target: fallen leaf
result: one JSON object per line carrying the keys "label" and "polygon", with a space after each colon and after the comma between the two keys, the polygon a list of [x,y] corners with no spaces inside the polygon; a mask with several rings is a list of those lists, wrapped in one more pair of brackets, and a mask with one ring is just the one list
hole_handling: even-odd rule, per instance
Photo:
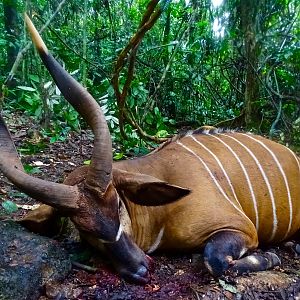
{"label": "fallen leaf", "polygon": [[29,210],[33,210],[37,209],[40,205],[41,204],[29,205],[22,205],[16,204],[17,207],[22,209]]}
{"label": "fallen leaf", "polygon": [[232,293],[236,294],[237,292],[237,288],[234,286],[225,282],[224,280],[219,279],[219,283],[223,289]]}
{"label": "fallen leaf", "polygon": [[160,286],[156,284],[146,284],[144,288],[146,291],[153,292],[160,290]]}
{"label": "fallen leaf", "polygon": [[184,271],[180,269],[181,270],[176,271],[174,275],[177,276],[183,275],[185,272]]}
{"label": "fallen leaf", "polygon": [[7,194],[7,190],[6,192],[5,190],[0,188],[0,194]]}
{"label": "fallen leaf", "polygon": [[36,166],[44,166],[47,164],[42,163],[44,162],[39,161],[35,161],[31,163]]}
{"label": "fallen leaf", "polygon": [[17,205],[13,202],[9,200],[5,200],[7,201],[2,202],[2,204],[1,204],[4,209],[7,213],[13,213],[17,211],[18,209]]}

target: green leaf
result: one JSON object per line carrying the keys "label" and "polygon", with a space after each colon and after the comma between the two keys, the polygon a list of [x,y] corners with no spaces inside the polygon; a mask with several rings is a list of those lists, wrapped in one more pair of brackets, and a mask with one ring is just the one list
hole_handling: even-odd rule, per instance
{"label": "green leaf", "polygon": [[25,165],[24,166],[24,171],[25,169],[26,173],[31,174],[36,174],[41,173],[41,170],[37,167],[35,167],[27,164]]}
{"label": "green leaf", "polygon": [[17,86],[17,88],[18,88],[25,91],[31,91],[32,92],[37,90],[31,87],[23,86]]}
{"label": "green leaf", "polygon": [[23,198],[27,197],[24,193],[16,191],[11,190],[11,191],[8,192],[9,197],[14,198]]}
{"label": "green leaf", "polygon": [[82,163],[85,165],[90,165],[91,161],[92,160],[86,160]]}
{"label": "green leaf", "polygon": [[39,77],[36,75],[31,74],[30,73],[29,78],[35,82],[39,83],[40,81]]}
{"label": "green leaf", "polygon": [[13,202],[9,200],[5,200],[7,201],[2,202],[2,204],[1,204],[5,211],[10,214],[16,212],[18,209],[17,205]]}
{"label": "green leaf", "polygon": [[122,160],[120,159],[124,158],[124,153],[122,152],[120,152],[116,154],[113,156],[114,161],[115,160]]}
{"label": "green leaf", "polygon": [[168,132],[165,130],[161,130],[157,132],[156,135],[158,137],[164,137],[168,136]]}
{"label": "green leaf", "polygon": [[54,136],[50,138],[50,143],[54,143],[58,140],[58,136]]}
{"label": "green leaf", "polygon": [[219,279],[219,283],[223,289],[232,293],[236,294],[237,292],[237,288],[232,285],[228,284],[223,280]]}
{"label": "green leaf", "polygon": [[107,92],[109,95],[110,96],[114,96],[114,90],[113,86],[109,86]]}
{"label": "green leaf", "polygon": [[0,39],[0,45],[6,45],[6,40],[1,38]]}

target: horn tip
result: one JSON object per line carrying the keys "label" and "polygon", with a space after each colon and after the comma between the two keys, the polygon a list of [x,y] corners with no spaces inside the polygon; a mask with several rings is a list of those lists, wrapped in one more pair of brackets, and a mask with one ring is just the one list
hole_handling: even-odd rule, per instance
{"label": "horn tip", "polygon": [[43,41],[41,37],[33,23],[25,11],[24,16],[25,22],[29,31],[33,42],[35,46],[40,53],[43,53],[48,54],[48,50],[47,47]]}

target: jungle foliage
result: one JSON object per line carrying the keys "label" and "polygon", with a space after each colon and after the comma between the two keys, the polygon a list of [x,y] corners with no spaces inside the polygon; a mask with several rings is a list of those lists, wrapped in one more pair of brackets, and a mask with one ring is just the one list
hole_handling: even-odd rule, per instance
{"label": "jungle foliage", "polygon": [[[45,1],[3,0],[0,12],[0,65],[1,103],[5,111],[22,111],[36,120],[43,135],[49,137],[51,142],[65,139],[71,130],[79,130],[82,125],[76,113],[62,98],[32,47],[24,25],[22,13],[26,9],[39,29],[46,25],[42,35],[52,53],[62,62],[67,70],[88,89],[103,108],[114,140],[123,146],[124,150],[135,149],[139,146],[144,146],[147,139],[153,142],[172,134],[182,127],[196,127],[204,124],[235,128],[242,128],[278,137],[285,143],[300,144],[300,3],[296,0],[277,0],[255,1],[239,0],[215,1],[180,0],[174,1],[124,0],[118,1],[100,0],[67,1],[63,0]],[[118,90],[112,80],[117,71],[116,65],[127,45],[132,46],[123,58],[122,67],[119,71],[117,81],[119,91],[126,89],[125,102],[122,107],[116,97]],[[139,42],[133,45],[132,39],[147,21],[147,13],[152,5],[152,15],[158,14],[155,21]],[[119,120],[124,124],[120,133]],[[125,109],[128,118],[122,119]]]}

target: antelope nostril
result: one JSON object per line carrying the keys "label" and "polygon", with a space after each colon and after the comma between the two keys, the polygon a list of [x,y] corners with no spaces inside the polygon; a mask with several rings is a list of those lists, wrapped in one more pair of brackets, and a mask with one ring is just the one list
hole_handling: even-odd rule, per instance
{"label": "antelope nostril", "polygon": [[145,284],[149,282],[150,280],[150,275],[147,268],[144,266],[140,266],[137,271],[138,272],[132,273],[123,274],[123,278],[124,277],[133,282],[140,284]]}
{"label": "antelope nostril", "polygon": [[148,269],[144,266],[142,264],[142,267],[141,265],[135,275],[137,275],[137,276],[145,278],[148,277],[149,273],[148,274]]}

